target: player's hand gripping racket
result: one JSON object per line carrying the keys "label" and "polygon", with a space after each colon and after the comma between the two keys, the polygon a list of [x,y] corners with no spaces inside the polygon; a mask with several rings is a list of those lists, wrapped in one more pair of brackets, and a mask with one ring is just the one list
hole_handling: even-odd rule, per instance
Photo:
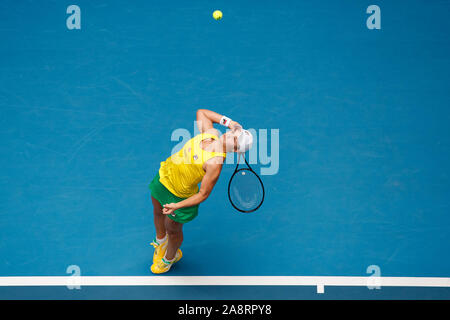
{"label": "player's hand gripping racket", "polygon": [[253,170],[248,163],[243,154],[242,155],[248,168],[244,168],[238,169],[239,165],[240,155],[238,158],[238,162],[234,172],[230,179],[228,186],[228,197],[233,207],[237,210],[241,212],[247,213],[256,211],[263,203],[265,195],[264,187],[261,179]]}

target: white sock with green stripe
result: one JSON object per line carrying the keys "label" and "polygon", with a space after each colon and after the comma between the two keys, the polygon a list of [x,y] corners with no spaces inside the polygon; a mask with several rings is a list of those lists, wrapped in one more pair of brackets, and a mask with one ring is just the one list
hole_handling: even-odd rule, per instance
{"label": "white sock with green stripe", "polygon": [[176,256],[172,259],[167,259],[165,255],[162,259],[163,262],[167,264],[171,264],[175,260]]}
{"label": "white sock with green stripe", "polygon": [[159,244],[164,243],[162,242],[166,241],[167,237],[167,233],[164,238],[160,239],[159,240],[156,236],[155,239],[155,241]]}

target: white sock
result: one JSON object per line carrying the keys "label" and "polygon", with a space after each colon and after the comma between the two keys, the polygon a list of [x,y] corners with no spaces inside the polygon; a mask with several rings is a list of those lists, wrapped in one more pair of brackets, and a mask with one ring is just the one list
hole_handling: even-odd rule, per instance
{"label": "white sock", "polygon": [[165,255],[164,257],[164,260],[170,263],[174,261],[176,257],[176,254],[175,257],[172,259],[167,259]]}
{"label": "white sock", "polygon": [[166,241],[167,237],[167,233],[164,238],[160,239],[159,240],[156,236],[156,242],[159,244],[164,243],[162,242]]}

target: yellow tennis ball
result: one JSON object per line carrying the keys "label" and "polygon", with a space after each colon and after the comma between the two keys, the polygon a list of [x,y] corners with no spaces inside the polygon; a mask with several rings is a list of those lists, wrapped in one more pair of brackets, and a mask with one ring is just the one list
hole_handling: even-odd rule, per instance
{"label": "yellow tennis ball", "polygon": [[221,19],[223,15],[221,11],[219,10],[215,10],[213,13],[213,17],[215,20],[219,20]]}

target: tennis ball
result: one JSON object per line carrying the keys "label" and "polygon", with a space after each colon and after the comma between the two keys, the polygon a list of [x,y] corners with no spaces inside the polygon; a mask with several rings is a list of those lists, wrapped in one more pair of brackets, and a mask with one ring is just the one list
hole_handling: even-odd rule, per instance
{"label": "tennis ball", "polygon": [[221,19],[223,15],[221,11],[219,10],[215,10],[213,13],[213,17],[215,20],[219,20]]}

